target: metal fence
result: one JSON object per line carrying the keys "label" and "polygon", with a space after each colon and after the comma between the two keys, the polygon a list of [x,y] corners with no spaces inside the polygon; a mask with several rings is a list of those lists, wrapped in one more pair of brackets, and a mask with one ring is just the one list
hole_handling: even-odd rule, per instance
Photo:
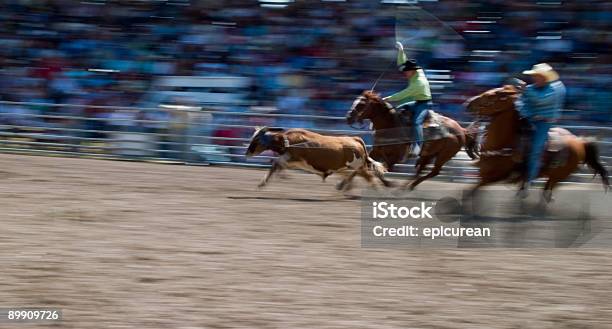
{"label": "metal fence", "polygon": [[[248,112],[234,112],[219,108],[204,109],[181,106],[150,108],[0,101],[0,152],[35,154],[50,154],[115,159],[150,160],[189,164],[213,164],[258,167],[268,167],[273,157],[271,153],[248,159],[244,156],[247,144],[256,126],[300,127],[327,134],[360,135],[371,146],[371,131],[352,129],[347,126],[344,117],[271,113],[258,111]],[[475,179],[477,171],[463,150],[445,167],[438,179],[470,181]],[[594,136],[599,139],[603,161],[608,163],[612,156],[612,128],[591,126],[564,126],[576,134]],[[395,176],[413,175],[413,159],[397,167]],[[575,181],[590,181],[592,174],[582,170],[571,178]]]}

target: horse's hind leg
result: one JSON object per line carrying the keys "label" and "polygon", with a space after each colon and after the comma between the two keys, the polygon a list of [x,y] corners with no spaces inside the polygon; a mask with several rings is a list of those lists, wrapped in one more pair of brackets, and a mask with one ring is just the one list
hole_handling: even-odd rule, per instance
{"label": "horse's hind leg", "polygon": [[554,178],[549,178],[545,185],[542,195],[542,200],[546,202],[547,203],[549,203],[554,200],[552,196],[552,191],[559,181],[558,179]]}
{"label": "horse's hind leg", "polygon": [[424,176],[415,180],[415,181],[410,184],[410,190],[412,190],[418,185],[422,182],[428,179],[432,178],[436,176],[440,173],[443,166],[446,163],[459,151],[461,146],[457,143],[452,149],[450,144],[446,143],[441,145],[446,145],[446,148],[444,148],[439,152],[435,153],[430,156],[436,156],[436,161],[435,159],[434,167],[431,172]]}
{"label": "horse's hind leg", "polygon": [[446,161],[441,161],[437,158],[436,161],[432,170],[428,174],[417,179],[410,184],[410,190],[414,190],[414,188],[422,182],[426,180],[434,177],[438,175],[441,171],[441,169],[443,165]]}
{"label": "horse's hind leg", "polygon": [[[421,173],[426,166],[431,162],[432,158],[429,156],[424,156],[417,159],[416,167],[416,171],[412,182],[413,183],[421,179],[420,176]],[[412,190],[413,188],[411,184],[411,181],[409,181],[404,184],[402,188],[406,189],[405,188],[410,185]]]}

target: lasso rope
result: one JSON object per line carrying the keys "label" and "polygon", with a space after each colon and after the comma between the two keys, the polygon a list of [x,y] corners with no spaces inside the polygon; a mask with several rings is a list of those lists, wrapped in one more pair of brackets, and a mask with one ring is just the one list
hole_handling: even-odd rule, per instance
{"label": "lasso rope", "polygon": [[395,61],[384,70],[383,71],[375,81],[371,89],[369,90],[372,92],[374,92],[376,86],[381,79],[391,67],[395,66]]}
{"label": "lasso rope", "polygon": [[[386,140],[391,140],[396,139],[396,141],[393,141],[381,143],[376,143],[372,144],[372,147],[383,146],[390,146],[395,145],[408,144],[412,143],[416,141],[414,138],[402,137],[395,138],[393,137],[382,138]],[[289,144],[289,140],[285,139],[285,147],[298,148],[324,148],[326,147],[313,146],[307,145],[313,142],[302,142],[294,144]],[[466,135],[463,133],[452,133],[450,128],[447,126],[448,133],[443,137],[431,139],[427,139],[422,142],[425,143],[430,141],[443,139],[452,136],[459,136]],[[376,130],[373,132],[378,133],[382,133],[390,131],[396,132],[397,131],[402,131],[405,129],[409,129],[412,127],[395,127],[397,128],[392,128]],[[348,135],[325,135],[327,136],[348,137],[353,137]]]}

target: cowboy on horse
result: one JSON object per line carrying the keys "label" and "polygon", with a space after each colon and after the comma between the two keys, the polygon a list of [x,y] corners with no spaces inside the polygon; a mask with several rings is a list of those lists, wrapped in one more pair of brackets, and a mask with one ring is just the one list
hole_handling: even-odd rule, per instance
{"label": "cowboy on horse", "polygon": [[423,124],[427,115],[432,99],[429,83],[422,68],[417,63],[414,59],[408,59],[404,51],[403,46],[400,42],[396,42],[396,46],[398,50],[397,62],[398,68],[409,81],[408,87],[396,93],[384,98],[383,100],[398,104],[397,108],[403,109],[412,112],[412,119],[415,143],[413,144],[412,153],[418,155],[422,146],[423,140]]}
{"label": "cowboy on horse", "polygon": [[[351,126],[356,122],[363,124],[363,120],[370,120],[373,131],[374,143],[370,155],[374,160],[383,162],[389,171],[393,171],[395,165],[404,161],[410,142],[415,141],[412,147],[412,154],[419,157],[416,161],[414,179],[403,186],[411,190],[425,180],[439,175],[443,166],[464,146],[468,155],[474,160],[477,156],[476,140],[478,130],[475,125],[465,128],[451,118],[430,111],[431,95],[429,83],[422,68],[413,60],[407,59],[402,44],[397,42],[398,53],[397,60],[398,68],[410,82],[407,88],[395,94],[382,98],[372,90],[367,90],[357,97],[346,115],[347,124]],[[411,112],[413,134],[414,138],[405,138],[409,133],[407,128],[408,124],[398,109]],[[422,176],[420,175],[432,161],[434,165],[430,172]],[[390,102],[397,103],[399,107],[393,107]],[[428,140],[423,139],[425,131]]]}
{"label": "cowboy on horse", "polygon": [[[510,84],[489,90],[469,99],[466,103],[467,110],[477,115],[491,118],[480,146],[480,159],[477,164],[480,180],[467,196],[474,196],[481,187],[497,182],[508,181],[513,183],[522,182],[523,186],[517,195],[521,197],[526,196],[528,192],[525,186],[537,177],[547,177],[541,200],[545,202],[552,202],[552,192],[555,187],[579,168],[579,164],[585,164],[600,176],[605,192],[610,188],[607,168],[601,163],[597,143],[592,138],[576,136],[561,127],[551,127],[553,121],[559,118],[565,92],[565,88],[552,68],[546,64],[538,64],[523,73],[533,76],[534,83],[526,88],[522,88],[522,82],[517,86]],[[535,124],[536,132],[531,137],[531,149],[527,154],[527,173],[525,173],[524,162],[520,160],[525,152],[523,145],[530,143],[521,143],[524,121],[521,117]],[[520,105],[520,113],[516,107]]]}
{"label": "cowboy on horse", "polygon": [[541,160],[544,149],[548,139],[548,133],[554,122],[556,122],[560,117],[566,91],[564,84],[559,79],[559,75],[555,72],[551,66],[545,63],[541,63],[533,66],[531,70],[524,71],[523,74],[530,75],[533,80],[533,84],[528,85],[522,94],[522,97],[518,98],[515,105],[521,116],[527,120],[534,130],[531,136],[530,150],[527,159],[527,169],[525,183],[521,189],[520,196],[526,196],[527,195],[531,182],[538,177],[541,165]]}

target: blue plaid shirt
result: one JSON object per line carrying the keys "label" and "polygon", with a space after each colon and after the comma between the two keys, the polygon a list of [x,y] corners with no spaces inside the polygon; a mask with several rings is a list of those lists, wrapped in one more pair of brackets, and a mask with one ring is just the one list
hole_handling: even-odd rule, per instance
{"label": "blue plaid shirt", "polygon": [[555,121],[560,118],[563,105],[566,93],[566,89],[564,85],[560,80],[556,80],[541,88],[537,87],[533,84],[528,86],[520,99],[517,101],[516,106],[522,116],[532,120],[538,120]]}

